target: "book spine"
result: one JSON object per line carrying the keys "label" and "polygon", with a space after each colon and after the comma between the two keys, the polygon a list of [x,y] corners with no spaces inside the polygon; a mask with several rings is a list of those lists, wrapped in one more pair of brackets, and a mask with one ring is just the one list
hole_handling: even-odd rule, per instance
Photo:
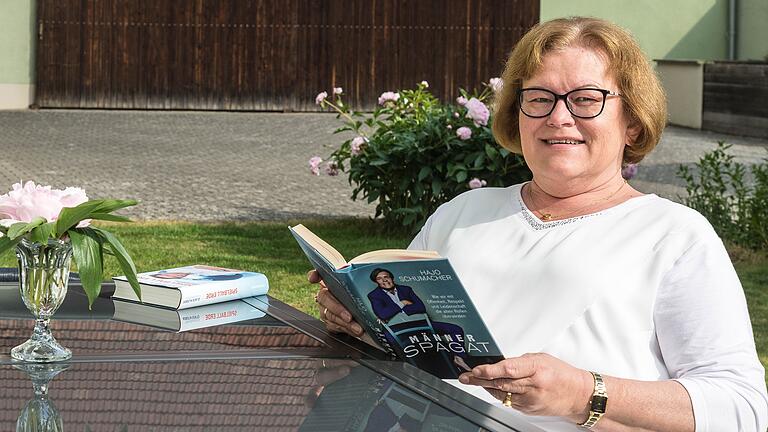
{"label": "book spine", "polygon": [[231,281],[213,282],[195,286],[189,286],[179,289],[181,293],[180,303],[178,309],[183,309],[233,300],[266,294],[268,290],[268,283],[267,278],[263,275],[260,274],[249,277],[247,281]]}

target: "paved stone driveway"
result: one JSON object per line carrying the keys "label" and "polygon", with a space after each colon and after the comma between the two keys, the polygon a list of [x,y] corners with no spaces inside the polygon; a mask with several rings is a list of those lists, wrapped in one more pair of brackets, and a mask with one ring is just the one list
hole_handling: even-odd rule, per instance
{"label": "paved stone driveway", "polygon": [[[28,180],[60,187],[74,185],[83,187],[91,197],[135,198],[142,203],[126,212],[137,219],[196,220],[270,220],[311,217],[373,216],[373,205],[350,201],[351,189],[345,177],[311,176],[306,161],[313,155],[327,156],[340,139],[331,133],[339,124],[332,114],[234,113],[208,112],[86,111],[42,110],[0,112],[0,192],[6,192],[13,182]],[[674,127],[666,129],[660,148],[642,163],[639,176],[633,182],[639,189],[673,198],[684,191],[674,173],[679,163],[691,163],[722,140],[735,144],[732,152],[740,161],[749,163],[768,156],[768,141],[735,137]]]}

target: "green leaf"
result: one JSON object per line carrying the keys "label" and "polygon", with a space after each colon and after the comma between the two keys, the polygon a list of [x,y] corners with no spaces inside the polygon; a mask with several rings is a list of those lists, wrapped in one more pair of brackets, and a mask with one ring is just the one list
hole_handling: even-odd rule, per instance
{"label": "green leaf", "polygon": [[46,243],[51,236],[53,230],[55,226],[55,222],[49,222],[38,226],[34,228],[31,232],[31,240],[35,242]]}
{"label": "green leaf", "polygon": [[486,144],[485,149],[485,151],[489,158],[493,159],[494,157],[498,155],[498,150],[494,147],[489,144]]}
{"label": "green leaf", "polygon": [[91,213],[88,219],[101,220],[117,222],[131,222],[131,219],[125,216],[106,213]]}
{"label": "green leaf", "polygon": [[432,183],[432,187],[433,195],[437,196],[438,195],[439,195],[442,190],[442,181],[439,179],[433,179]]}
{"label": "green leaf", "polygon": [[140,286],[138,281],[136,268],[134,263],[127,251],[115,235],[107,231],[97,228],[92,228],[105,240],[109,243],[111,250],[118,262],[125,276],[139,299],[141,301],[141,293]]}
{"label": "green leaf", "polygon": [[423,195],[424,191],[424,187],[423,187],[422,183],[416,183],[414,187],[414,194],[416,197],[420,197]]}
{"label": "green leaf", "polygon": [[87,218],[86,216],[96,210],[101,204],[100,200],[91,200],[74,207],[64,207],[59,214],[54,232],[54,236],[58,237],[74,226],[82,220]]}
{"label": "green leaf", "polygon": [[17,243],[21,241],[21,238],[14,239],[10,239],[10,238],[6,236],[2,236],[1,238],[0,236],[0,255],[6,251],[15,247]]}
{"label": "green leaf", "polygon": [[467,178],[468,175],[467,172],[468,171],[462,170],[458,172],[455,177],[457,182],[459,183],[463,183]]}
{"label": "green leaf", "polygon": [[128,200],[106,199],[104,200],[92,200],[95,201],[100,202],[98,209],[93,212],[97,213],[110,213],[120,209],[138,204],[138,201],[130,199]]}
{"label": "green leaf", "polygon": [[482,152],[477,152],[477,155],[473,163],[474,168],[479,168],[484,164],[485,160],[485,154]]}
{"label": "green leaf", "polygon": [[417,178],[419,182],[420,181],[422,180],[432,173],[432,171],[431,167],[427,166],[423,166],[420,170]]}
{"label": "green leaf", "polygon": [[33,230],[34,228],[47,222],[45,218],[39,217],[35,217],[33,220],[27,223],[23,222],[19,222],[12,225],[8,230],[7,236],[12,240],[17,238]]}
{"label": "green leaf", "polygon": [[104,200],[91,200],[71,208],[63,208],[58,217],[54,234],[56,237],[60,236],[65,232],[79,223],[82,219],[89,219],[92,213],[101,214],[110,213],[116,210],[137,204],[137,200],[124,200],[106,199]]}
{"label": "green leaf", "polygon": [[77,266],[83,288],[88,298],[90,307],[98,296],[101,286],[103,272],[102,251],[102,247],[100,239],[94,230],[90,228],[70,229],[69,234],[72,243],[73,251],[73,258]]}

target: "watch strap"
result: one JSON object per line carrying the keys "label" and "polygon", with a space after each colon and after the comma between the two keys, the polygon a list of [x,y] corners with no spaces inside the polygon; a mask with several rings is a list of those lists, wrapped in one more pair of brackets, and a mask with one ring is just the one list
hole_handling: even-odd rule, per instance
{"label": "watch strap", "polygon": [[592,396],[590,400],[590,407],[588,419],[583,423],[578,425],[584,428],[589,429],[595,426],[605,413],[608,398],[605,384],[601,375],[598,373],[590,371],[593,377],[594,383],[594,388]]}

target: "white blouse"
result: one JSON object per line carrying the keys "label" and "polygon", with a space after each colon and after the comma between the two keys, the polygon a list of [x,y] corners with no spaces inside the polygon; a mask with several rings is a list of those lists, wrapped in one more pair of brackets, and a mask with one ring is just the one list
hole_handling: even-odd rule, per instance
{"label": "white blouse", "polygon": [[[481,188],[463,194],[438,208],[409,247],[413,249],[435,250],[449,259],[507,358],[530,352],[546,352],[577,367],[613,376],[641,380],[677,379],[687,390],[693,403],[696,431],[765,431],[768,424],[768,403],[763,368],[757,356],[743,290],[722,243],[706,219],[696,211],[654,195],[638,197],[596,214],[542,223],[526,207],[521,198],[522,184],[506,188]],[[580,430],[577,426],[549,418],[536,418],[538,424],[550,430]],[[480,388],[458,385],[487,400],[498,402]]]}

